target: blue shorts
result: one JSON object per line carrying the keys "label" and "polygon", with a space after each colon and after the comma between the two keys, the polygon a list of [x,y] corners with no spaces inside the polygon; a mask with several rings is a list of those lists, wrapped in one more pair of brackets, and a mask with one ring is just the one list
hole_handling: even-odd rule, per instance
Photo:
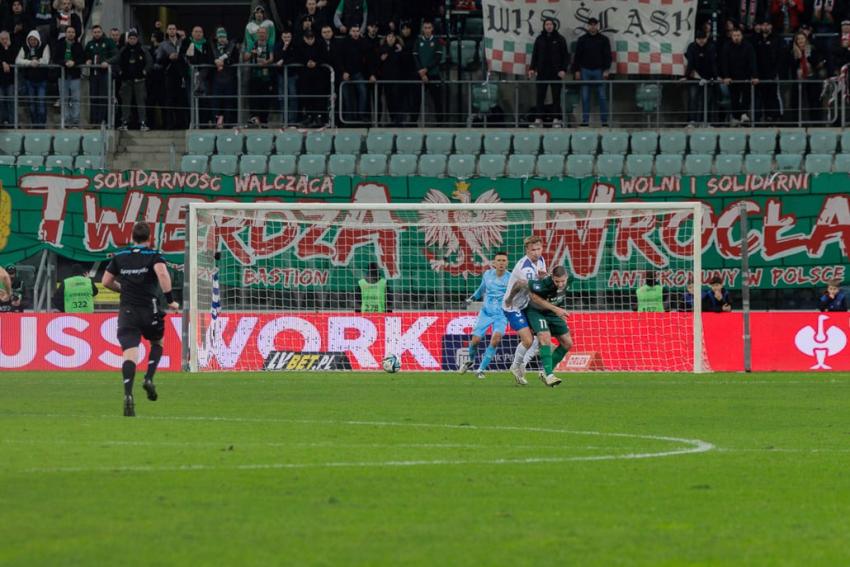
{"label": "blue shorts", "polygon": [[511,327],[515,331],[519,331],[525,328],[529,327],[528,320],[522,312],[518,312],[504,311],[504,314]]}
{"label": "blue shorts", "polygon": [[507,327],[507,321],[503,312],[490,313],[482,309],[479,313],[474,326],[472,334],[479,337],[485,336],[487,329],[492,326],[492,332],[504,335]]}

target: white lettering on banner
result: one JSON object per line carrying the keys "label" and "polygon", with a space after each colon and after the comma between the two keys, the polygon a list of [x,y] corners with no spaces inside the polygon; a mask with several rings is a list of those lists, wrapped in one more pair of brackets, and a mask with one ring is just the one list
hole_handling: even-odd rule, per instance
{"label": "white lettering on banner", "polygon": [[89,187],[89,179],[85,177],[72,177],[60,175],[42,174],[29,174],[20,178],[19,187],[25,194],[43,196],[42,213],[43,219],[39,227],[39,238],[56,247],[62,247],[62,234],[67,201],[69,193],[83,191]]}
{"label": "white lettering on banner", "polygon": [[[19,368],[30,364],[34,359],[37,351],[38,319],[34,317],[22,317],[20,320],[20,327],[17,333],[8,333],[7,336],[17,336],[20,343],[19,351],[14,354],[5,353],[2,347],[4,334],[0,333],[0,368]],[[4,327],[8,326],[8,323],[3,323]]]}
{"label": "white lettering on banner", "polygon": [[[368,319],[360,317],[330,317],[328,321],[328,352],[350,352],[356,360],[358,365],[365,368],[377,368],[379,364],[369,349],[375,342],[378,337],[378,331],[373,322]],[[357,331],[359,336],[353,338],[346,338],[346,331],[350,329]]]}
{"label": "white lettering on banner", "polygon": [[[104,341],[116,347],[116,352],[105,351],[99,355],[98,359],[105,365],[109,366],[116,369],[120,369],[123,364],[123,356],[117,336],[117,316],[113,316],[103,322],[100,329],[101,335]],[[139,344],[138,360],[145,360],[147,351],[144,340]]]}
{"label": "white lettering on banner", "polygon": [[258,321],[258,317],[240,317],[235,331],[229,345],[224,340],[222,335],[226,329],[230,318],[226,317],[220,317],[207,329],[204,344],[198,354],[200,368],[209,368],[212,356],[223,369],[230,369],[235,367],[239,361],[247,343]]}
{"label": "white lettering on banner", "polygon": [[385,352],[395,354],[400,357],[407,351],[415,358],[420,367],[440,369],[440,364],[425,345],[419,339],[438,318],[434,316],[424,316],[417,319],[406,331],[402,332],[402,319],[398,317],[385,317]]}
{"label": "white lettering on banner", "polygon": [[477,317],[473,316],[462,316],[453,319],[446,325],[446,335],[459,335],[468,334],[473,329]]}
{"label": "white lettering on banner", "polygon": [[[728,208],[719,216],[716,222],[715,238],[717,242],[716,248],[719,254],[726,258],[737,259],[741,257],[742,249],[741,240],[733,241],[731,237],[731,229],[740,224],[740,205],[744,204],[748,216],[757,215],[760,211],[759,205],[752,201],[741,200],[737,204],[738,206]],[[753,254],[761,248],[761,236],[758,230],[751,230],[748,234],[748,245],[749,253]]]}
{"label": "white lettering on banner", "polygon": [[299,350],[303,352],[314,352],[321,351],[322,337],[318,329],[308,321],[297,317],[280,317],[272,320],[262,327],[257,338],[257,348],[264,360],[275,349],[275,340],[280,332],[295,331],[303,337],[305,343],[299,348],[295,347],[291,350]]}
{"label": "white lettering on banner", "polygon": [[535,39],[541,32],[545,19],[552,18],[559,22],[559,30],[569,44],[583,34],[589,19],[595,16],[600,22],[600,30],[610,40],[617,72],[627,74],[683,75],[685,68],[684,54],[693,35],[696,13],[697,0],[643,0],[626,4],[620,0],[586,0],[579,2],[572,0],[483,0],[485,38],[485,54],[492,71],[524,76],[530,63]]}
{"label": "white lettering on banner", "polygon": [[91,347],[85,339],[64,333],[66,329],[72,329],[79,332],[83,332],[89,327],[89,323],[85,320],[76,316],[61,316],[49,322],[46,329],[47,336],[58,346],[72,350],[72,354],[68,355],[52,350],[45,355],[45,360],[58,368],[77,368],[86,364],[92,356]]}

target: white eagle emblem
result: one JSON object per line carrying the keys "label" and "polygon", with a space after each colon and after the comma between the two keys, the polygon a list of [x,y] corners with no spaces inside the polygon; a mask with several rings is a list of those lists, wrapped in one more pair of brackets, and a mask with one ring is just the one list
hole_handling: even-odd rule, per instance
{"label": "white eagle emblem", "polygon": [[[484,210],[478,211],[454,210],[448,209],[427,210],[419,213],[421,226],[419,230],[424,233],[426,246],[424,253],[434,271],[441,271],[466,279],[469,275],[478,276],[490,265],[489,249],[502,245],[506,218],[506,210]],[[468,183],[459,180],[452,196],[461,203],[468,203],[472,202]],[[423,203],[434,204],[450,204],[451,200],[442,192],[432,189],[427,193]],[[475,204],[488,203],[494,204],[502,202],[494,189],[485,192],[475,200]]]}

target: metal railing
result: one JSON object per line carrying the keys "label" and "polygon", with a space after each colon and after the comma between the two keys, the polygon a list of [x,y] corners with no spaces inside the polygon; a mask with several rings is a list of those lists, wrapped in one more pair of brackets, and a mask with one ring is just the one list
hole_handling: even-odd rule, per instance
{"label": "metal railing", "polygon": [[[81,65],[77,67],[81,72],[80,78],[70,78],[68,67],[50,64],[35,67],[12,65],[13,84],[11,101],[4,97],[0,102],[6,110],[9,105],[4,103],[11,102],[12,128],[99,128],[103,125],[111,129],[115,123],[115,97],[112,67],[108,65]],[[43,72],[36,80],[28,78],[34,72]],[[92,94],[95,89],[101,94]]]}
{"label": "metal railing", "polygon": [[[194,65],[190,67],[190,112],[192,128],[208,127],[214,125],[224,127],[250,124],[255,117],[257,125],[292,126],[300,123],[298,113],[304,109],[316,116],[324,125],[335,127],[336,77],[332,66],[325,64],[316,66],[325,72],[320,76],[311,77],[309,85],[302,78],[306,65],[292,64],[283,66],[240,63],[223,68],[235,79],[235,90],[217,91],[214,75],[215,65]],[[232,116],[234,120],[211,120],[217,110]],[[268,71],[267,75],[260,78],[255,71]],[[265,92],[254,92],[261,88]],[[276,116],[278,120],[270,120]],[[310,73],[322,72],[315,70]]]}
{"label": "metal railing", "polygon": [[[844,126],[846,122],[846,96],[831,96],[836,79],[819,80],[701,81],[674,79],[612,79],[602,81],[458,80],[427,83],[419,81],[377,81],[355,80],[341,81],[339,89],[338,122],[341,126],[474,126],[519,127],[533,125],[537,119],[559,119],[562,125],[595,125],[626,127],[679,127],[687,125],[798,126]],[[551,101],[539,109],[537,89],[549,91],[542,99]],[[600,111],[605,102],[607,113]]]}

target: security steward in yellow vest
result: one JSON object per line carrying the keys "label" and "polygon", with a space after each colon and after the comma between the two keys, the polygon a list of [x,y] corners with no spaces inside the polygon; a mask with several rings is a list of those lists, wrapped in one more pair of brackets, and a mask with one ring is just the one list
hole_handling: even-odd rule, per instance
{"label": "security steward in yellow vest", "polygon": [[86,270],[80,265],[75,263],[72,267],[72,275],[62,281],[53,298],[53,305],[57,310],[69,313],[94,313],[94,297],[99,292],[92,279],[86,276]]}

